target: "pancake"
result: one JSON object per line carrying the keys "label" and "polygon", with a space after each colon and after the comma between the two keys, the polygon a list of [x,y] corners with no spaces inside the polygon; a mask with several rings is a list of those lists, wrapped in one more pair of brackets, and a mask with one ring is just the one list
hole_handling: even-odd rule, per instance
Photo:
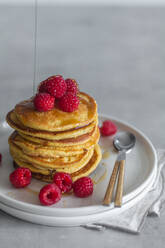
{"label": "pancake", "polygon": [[59,168],[67,168],[71,170],[74,168],[81,167],[89,161],[92,156],[94,148],[88,150],[82,154],[76,156],[68,157],[57,157],[51,158],[35,157],[24,154],[20,148],[14,144],[9,140],[9,142],[10,152],[13,158],[16,158],[22,161],[28,162],[33,164],[38,168],[54,169]]}
{"label": "pancake", "polygon": [[24,126],[18,119],[16,115],[15,110],[11,110],[7,115],[6,120],[9,125],[16,130],[21,133],[35,137],[51,140],[60,140],[65,139],[78,137],[85,134],[90,133],[98,123],[97,119],[97,115],[94,120],[94,121],[90,123],[87,125],[75,128],[65,131],[58,131],[54,132],[43,130],[35,130],[35,129]]}
{"label": "pancake", "polygon": [[72,149],[71,146],[68,150],[68,151],[56,149],[58,148],[51,146],[46,146],[38,144],[32,141],[26,139],[20,135],[19,134],[19,133],[15,131],[15,132],[11,133],[13,134],[8,138],[11,139],[13,143],[17,145],[18,147],[22,149],[25,154],[33,156],[49,157],[62,156],[73,156],[78,154],[82,154],[87,149]]}
{"label": "pancake", "polygon": [[63,111],[59,109],[57,103],[55,107],[55,108],[49,111],[45,112],[40,112],[35,109],[33,103],[33,98],[21,102],[15,106],[14,112],[18,120],[23,126],[37,130],[43,130],[47,131],[48,130],[52,132],[57,131],[64,131],[88,125],[93,122],[96,117],[97,113],[97,105],[94,99],[90,96],[85,93],[80,92],[78,96],[79,96],[80,102],[78,109],[76,111],[68,113]]}
{"label": "pancake", "polygon": [[80,178],[83,177],[90,175],[96,168],[98,165],[102,157],[100,146],[97,144],[96,144],[93,155],[89,162],[84,167],[77,171],[71,174],[71,176],[73,180],[74,181],[75,181]]}
{"label": "pancake", "polygon": [[100,135],[99,128],[97,127],[95,127],[93,131],[91,133],[83,135],[73,139],[67,139],[58,141],[52,140],[47,140],[35,137],[30,136],[19,132],[20,137],[21,136],[28,141],[32,141],[32,142],[43,146],[50,147],[55,147],[55,149],[60,150],[67,151],[71,149],[75,150],[82,149],[86,149],[92,145],[98,142]]}
{"label": "pancake", "polygon": [[[87,149],[94,147],[95,144],[98,143],[99,138],[100,136],[99,129],[97,129],[97,132],[86,142],[82,144],[76,144],[68,146],[54,146],[56,145],[52,142],[46,142],[45,144],[44,140],[37,140],[41,142],[39,143],[37,143],[33,141],[31,141],[31,137],[29,136],[23,136],[19,134],[16,135],[16,138],[12,138],[11,136],[12,141],[18,146],[28,155],[45,157],[64,156],[71,156],[84,153]],[[15,137],[15,132],[11,135]]]}
{"label": "pancake", "polygon": [[33,173],[35,173],[39,174],[37,173],[44,175],[51,175],[51,174],[56,172],[56,170],[44,169],[40,169],[33,166],[32,163],[27,163],[29,162],[22,161],[16,158],[14,158],[14,162],[16,166],[17,164],[17,166],[26,168],[31,169],[29,170]]}
{"label": "pancake", "polygon": [[[72,180],[75,181],[79,178],[86,176],[87,176],[95,170],[101,159],[101,151],[99,146],[98,143],[95,147],[93,155],[86,165],[82,168],[73,173],[71,173]],[[41,170],[34,168],[32,164],[26,162],[18,161],[20,160],[15,160],[14,163],[14,167],[23,167],[28,168],[31,170],[32,174],[33,177],[42,181],[47,182],[52,182],[53,178],[54,175],[57,170],[52,171],[50,170]]]}

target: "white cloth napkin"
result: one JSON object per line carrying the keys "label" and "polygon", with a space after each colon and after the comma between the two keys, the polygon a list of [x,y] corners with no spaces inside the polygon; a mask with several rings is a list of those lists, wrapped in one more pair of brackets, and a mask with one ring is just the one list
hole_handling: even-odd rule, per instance
{"label": "white cloth napkin", "polygon": [[160,211],[162,207],[165,202],[165,171],[164,167],[165,163],[165,150],[159,149],[157,150],[158,160],[158,170],[156,179],[151,189],[144,198],[132,207],[127,210],[126,210],[117,216],[113,217],[110,217],[97,222],[98,223],[93,223],[82,226],[89,229],[99,230],[100,231],[105,229],[106,228],[112,228],[114,229],[132,233],[137,234],[141,231],[144,224],[146,220],[147,216],[160,216]]}

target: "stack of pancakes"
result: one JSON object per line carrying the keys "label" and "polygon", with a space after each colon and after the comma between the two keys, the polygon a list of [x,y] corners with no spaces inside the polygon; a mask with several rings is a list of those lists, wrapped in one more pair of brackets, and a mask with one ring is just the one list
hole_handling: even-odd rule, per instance
{"label": "stack of pancakes", "polygon": [[15,167],[25,167],[31,170],[33,177],[47,182],[51,182],[55,172],[65,172],[69,173],[74,181],[79,178],[90,174],[97,166],[101,158],[101,152],[98,144],[99,136],[98,122],[97,109],[97,105],[94,99],[85,93],[80,92],[79,95],[80,103],[78,109],[71,113],[61,111],[56,103],[55,109],[45,112],[40,112],[34,109],[33,98],[23,101],[16,105],[14,109],[8,113],[6,118],[9,125],[15,130],[9,138],[9,142],[10,152],[14,160]]}

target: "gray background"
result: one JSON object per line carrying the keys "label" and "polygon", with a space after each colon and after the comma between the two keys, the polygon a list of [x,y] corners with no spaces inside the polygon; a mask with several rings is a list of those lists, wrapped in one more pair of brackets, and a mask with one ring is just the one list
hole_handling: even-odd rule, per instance
{"label": "gray background", "polygon": [[[73,77],[78,80],[81,90],[89,93],[95,97],[99,108],[99,112],[111,115],[131,123],[148,135],[156,148],[165,148],[165,137],[164,133],[165,121],[165,81],[164,77],[165,61],[165,7],[118,7],[112,6],[96,7],[92,6],[48,7],[44,6],[38,8],[38,20],[37,73],[36,84],[50,75],[55,74],[61,74],[65,77]],[[106,230],[102,232],[93,231],[80,228],[57,228],[41,226],[24,222],[0,212],[0,247],[5,248],[11,247],[15,248],[64,247],[119,247],[154,247],[159,248],[164,246],[165,240],[164,230],[165,226],[165,212],[162,212],[161,218],[148,218],[143,230],[139,236],[123,233],[112,230]],[[33,80],[34,16],[34,7],[8,6],[0,5],[0,114],[0,118],[3,119],[7,111],[12,108],[19,100],[32,96]]]}

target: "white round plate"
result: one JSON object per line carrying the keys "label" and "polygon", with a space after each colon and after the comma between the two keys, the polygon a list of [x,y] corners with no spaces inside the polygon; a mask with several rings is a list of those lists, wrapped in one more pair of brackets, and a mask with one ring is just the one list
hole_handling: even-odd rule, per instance
{"label": "white round plate", "polygon": [[8,145],[7,141],[9,134],[13,131],[6,125],[0,127],[0,136],[1,152],[3,155],[3,161],[0,167],[0,208],[10,214],[25,220],[40,224],[59,226],[70,226],[83,224],[98,220],[99,218],[116,214],[132,206],[144,196],[151,187],[157,172],[157,158],[155,150],[149,139],[141,132],[134,127],[128,124],[111,117],[103,115],[105,116],[99,116],[99,122],[101,122],[108,119],[113,121],[117,126],[119,131],[129,131],[135,134],[137,141],[133,150],[127,155],[125,173],[123,203],[122,208],[115,208],[113,202],[109,207],[101,205],[105,192],[117,155],[113,148],[112,141],[114,137],[102,137],[99,142],[102,148],[103,158],[96,170],[90,175],[95,183],[94,192],[92,196],[84,199],[77,198],[73,195],[63,196],[61,202],[49,207],[41,206],[37,196],[40,188],[45,184],[32,178],[32,183],[26,189],[17,189],[13,188],[8,179],[11,171],[13,172],[12,159],[8,151]]}

